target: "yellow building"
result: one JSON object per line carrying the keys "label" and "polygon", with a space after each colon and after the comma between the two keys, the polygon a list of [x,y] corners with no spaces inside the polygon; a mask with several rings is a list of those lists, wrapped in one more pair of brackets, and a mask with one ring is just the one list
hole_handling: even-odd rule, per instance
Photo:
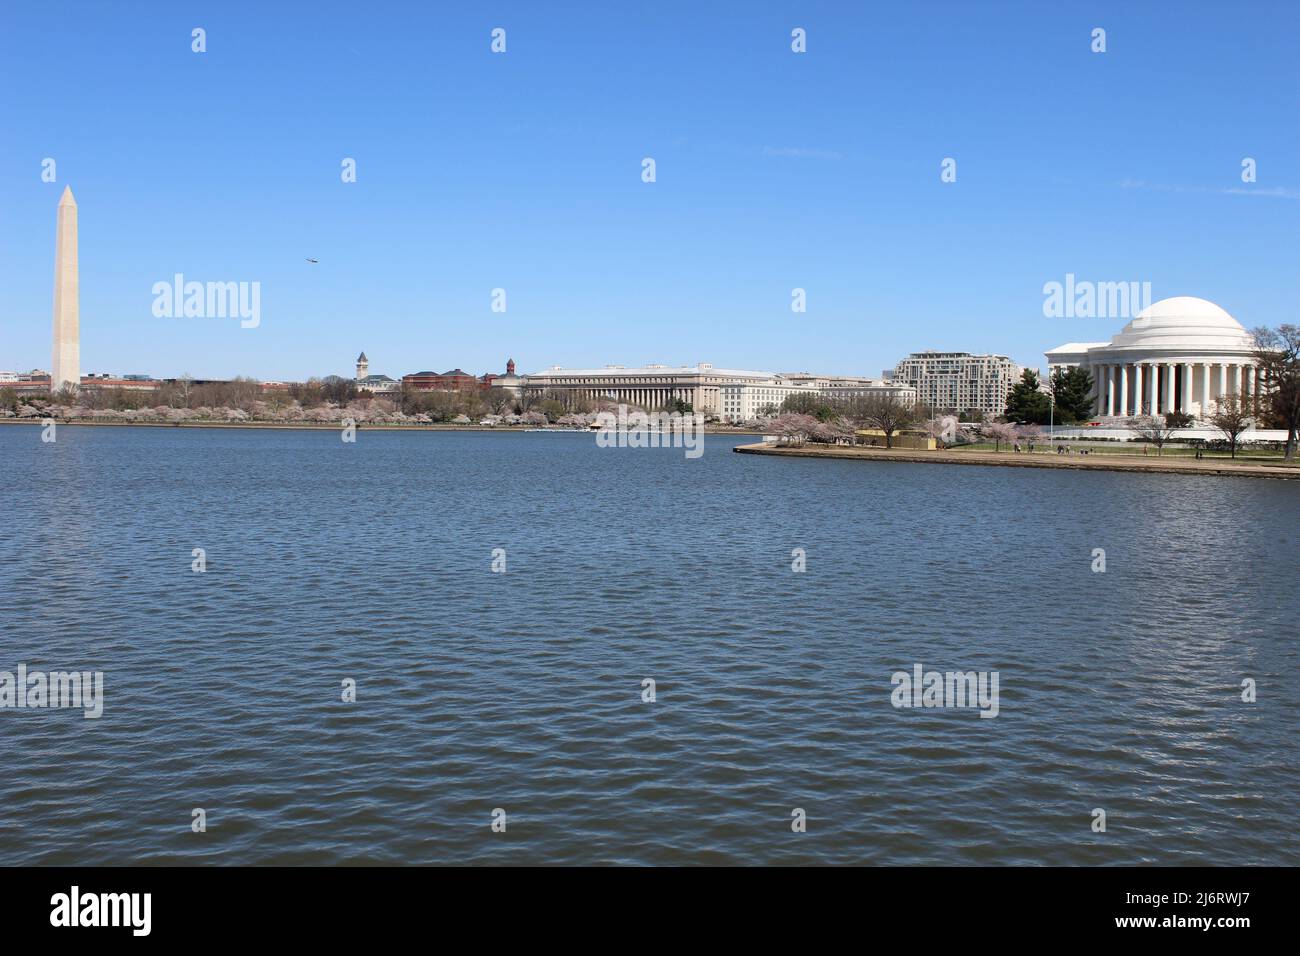
{"label": "yellow building", "polygon": [[[892,448],[935,450],[936,445],[935,439],[922,431],[913,429],[908,429],[894,433],[890,444]],[[855,434],[857,443],[882,447],[887,446],[884,432],[879,429],[856,429]]]}

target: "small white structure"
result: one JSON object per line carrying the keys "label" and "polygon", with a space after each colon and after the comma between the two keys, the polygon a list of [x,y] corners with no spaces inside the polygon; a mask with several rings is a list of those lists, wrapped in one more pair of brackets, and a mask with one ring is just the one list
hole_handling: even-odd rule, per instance
{"label": "small white structure", "polygon": [[1182,296],[1163,299],[1146,308],[1108,342],[1066,344],[1045,353],[1050,373],[1059,368],[1082,367],[1090,372],[1097,387],[1093,412],[1099,416],[1124,417],[1142,414],[1160,415],[1177,410],[1202,419],[1213,412],[1215,403],[1223,395],[1237,395],[1248,398],[1259,393],[1261,383],[1251,334],[1220,306],[1201,298]]}

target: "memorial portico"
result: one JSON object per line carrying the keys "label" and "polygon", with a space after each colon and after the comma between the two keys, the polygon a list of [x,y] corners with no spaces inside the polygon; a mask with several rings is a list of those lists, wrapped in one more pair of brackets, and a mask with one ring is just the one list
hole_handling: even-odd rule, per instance
{"label": "memorial portico", "polygon": [[1255,359],[1253,339],[1243,326],[1216,304],[1194,297],[1173,297],[1156,302],[1144,310],[1107,343],[1071,343],[1045,353],[1050,370],[1079,366],[1091,372],[1095,386],[1094,414],[1107,417],[1124,417],[1182,412],[1202,419],[1208,416],[1223,396],[1234,395],[1249,399],[1260,393],[1264,385]]}

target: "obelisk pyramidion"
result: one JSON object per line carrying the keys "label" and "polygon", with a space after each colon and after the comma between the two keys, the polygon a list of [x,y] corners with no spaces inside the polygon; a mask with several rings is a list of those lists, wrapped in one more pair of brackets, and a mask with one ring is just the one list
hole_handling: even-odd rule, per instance
{"label": "obelisk pyramidion", "polygon": [[53,352],[51,374],[51,391],[55,392],[67,384],[80,386],[79,343],[78,214],[76,202],[70,187],[65,187],[57,208],[57,220],[54,297],[53,306]]}

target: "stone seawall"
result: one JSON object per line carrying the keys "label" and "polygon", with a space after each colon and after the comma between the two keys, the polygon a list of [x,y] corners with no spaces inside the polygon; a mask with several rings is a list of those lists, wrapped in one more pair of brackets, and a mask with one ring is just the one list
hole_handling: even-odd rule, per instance
{"label": "stone seawall", "polygon": [[1295,465],[1251,463],[1219,459],[1182,459],[1105,454],[1068,456],[1052,454],[1033,455],[1023,452],[955,452],[814,445],[780,446],[770,442],[736,446],[733,450],[738,453],[792,457],[829,458],[865,461],[1062,469],[1300,479],[1300,466]]}

